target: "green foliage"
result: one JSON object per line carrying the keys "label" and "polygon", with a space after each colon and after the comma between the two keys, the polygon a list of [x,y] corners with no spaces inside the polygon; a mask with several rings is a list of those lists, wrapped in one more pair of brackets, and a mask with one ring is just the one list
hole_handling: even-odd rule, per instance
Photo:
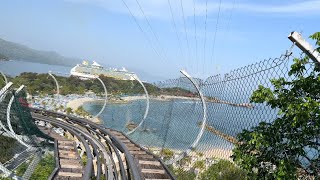
{"label": "green foliage", "polygon": [[199,160],[197,161],[193,164],[193,167],[196,169],[204,170],[205,168],[205,161],[203,160]]}
{"label": "green foliage", "polygon": [[69,114],[73,113],[73,112],[72,108],[68,107],[66,109],[66,113]]}
{"label": "green foliage", "polygon": [[87,162],[87,158],[86,154],[83,154],[82,158],[81,156],[81,160],[84,166],[85,166]]}
{"label": "green foliage", "polygon": [[164,150],[163,148],[160,152],[161,157],[162,156],[165,161],[171,159],[173,157],[174,153],[172,150],[164,148]]}
{"label": "green foliage", "polygon": [[0,162],[3,163],[11,159],[14,155],[13,151],[16,146],[16,140],[12,138],[0,135],[0,143],[1,141],[0,152],[1,156],[0,157]]}
{"label": "green foliage", "polygon": [[28,164],[24,162],[25,163],[23,163],[19,166],[18,167],[16,170],[16,175],[21,177],[22,175],[23,177],[24,172],[27,170],[28,166]]}
{"label": "green foliage", "polygon": [[0,62],[2,60],[6,61],[10,59],[6,56],[2,54],[0,54]]}
{"label": "green foliage", "polygon": [[3,88],[5,85],[5,83],[4,79],[0,76],[0,88]]}
{"label": "green foliage", "polygon": [[[27,85],[26,88],[28,92],[33,95],[52,95],[56,93],[56,87],[55,83],[51,77],[47,74],[27,73],[21,73],[20,75],[12,79],[13,83],[16,85],[23,84]],[[82,80],[76,77],[66,77],[56,76],[57,81],[59,82],[60,88],[60,94],[64,95],[69,94],[83,94],[86,92],[91,91],[95,93],[100,95],[104,94],[104,90],[97,80]],[[116,97],[122,95],[133,95],[144,94],[144,91],[141,85],[136,81],[125,80],[121,80],[115,79],[110,77],[100,76],[100,78],[108,87],[108,95]],[[197,95],[185,89],[179,88],[165,88],[161,89],[153,85],[148,83],[144,83],[144,84],[148,91],[149,95],[167,95],[182,96],[193,97]]]}
{"label": "green foliage", "polygon": [[[296,179],[298,175],[298,171],[304,169],[306,174],[318,176],[320,165],[316,155],[315,158],[310,151],[319,152],[319,145],[320,123],[319,119],[320,109],[320,85],[319,64],[317,64],[307,73],[309,58],[305,57],[301,59],[294,59],[294,63],[288,73],[292,80],[287,80],[283,78],[270,80],[274,88],[272,89],[261,86],[252,94],[251,102],[260,103],[266,103],[266,105],[279,110],[279,117],[271,123],[267,123],[263,122],[249,131],[245,130],[237,136],[240,143],[233,151],[233,159],[240,167],[248,171],[249,175],[253,178],[258,179]],[[320,45],[320,34],[316,33],[310,37],[315,39],[318,46]],[[309,162],[302,164],[301,158]]]}
{"label": "green foliage", "polygon": [[41,160],[37,166],[35,170],[30,179],[35,180],[47,180],[49,176],[50,176],[52,172],[55,168],[55,163],[54,156],[52,154],[48,154],[43,158]]}
{"label": "green foliage", "polygon": [[168,165],[169,170],[173,173],[177,180],[194,180],[196,178],[196,174],[194,172],[190,171],[186,171],[181,168],[179,168],[175,169],[172,165]]}
{"label": "green foliage", "polygon": [[189,156],[187,156],[183,158],[179,161],[179,165],[181,166],[188,165],[191,163],[191,157]]}
{"label": "green foliage", "polygon": [[199,157],[203,157],[204,154],[201,152],[196,152],[196,153]]}
{"label": "green foliage", "polygon": [[81,106],[76,109],[75,113],[82,116],[90,116],[90,113],[86,112],[88,111],[83,110],[85,109]]}
{"label": "green foliage", "polygon": [[233,164],[232,162],[225,160],[220,160],[220,161],[212,165],[206,170],[202,173],[200,174],[199,179],[202,180],[243,180],[247,179],[246,174],[246,172]]}
{"label": "green foliage", "polygon": [[[34,171],[30,179],[35,180],[46,180],[51,174],[55,168],[56,164],[55,163],[54,156],[51,154],[47,154],[46,156],[42,158],[37,166]],[[19,176],[23,176],[24,173],[28,167],[28,164],[26,163],[22,163],[16,170],[16,175]]]}
{"label": "green foliage", "polygon": [[13,180],[10,178],[4,177],[0,177],[0,180]]}
{"label": "green foliage", "polygon": [[187,90],[177,87],[172,87],[174,88],[165,88],[161,89],[161,94],[167,95],[180,96],[193,97],[197,97],[198,94],[196,93],[191,92]]}
{"label": "green foliage", "polygon": [[196,178],[196,174],[194,172],[190,171],[186,171],[181,168],[177,168],[179,169],[175,169],[174,172],[175,175],[178,180],[194,180]]}

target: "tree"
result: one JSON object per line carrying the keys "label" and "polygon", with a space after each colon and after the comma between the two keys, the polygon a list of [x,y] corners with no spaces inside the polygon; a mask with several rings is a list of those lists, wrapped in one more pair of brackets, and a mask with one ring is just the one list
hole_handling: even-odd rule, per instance
{"label": "tree", "polygon": [[181,168],[176,169],[174,171],[175,175],[178,180],[192,180],[196,179],[196,175],[195,173],[190,171],[186,171]]}
{"label": "tree", "polygon": [[52,154],[48,154],[43,158],[41,160],[35,169],[35,170],[30,179],[37,180],[44,180],[48,179],[48,178],[54,169],[55,167],[55,163],[54,156]]}
{"label": "tree", "polygon": [[206,170],[202,173],[200,174],[199,179],[202,180],[242,180],[246,179],[246,172],[233,164],[232,162],[225,160],[220,160],[220,161],[212,165]]}
{"label": "tree", "polygon": [[164,150],[163,148],[160,152],[161,157],[162,156],[165,161],[171,159],[173,157],[174,153],[172,150],[164,148]]}
{"label": "tree", "polygon": [[193,165],[193,166],[195,169],[204,170],[205,168],[205,161],[203,160],[200,160],[196,161]]}
{"label": "tree", "polygon": [[72,108],[68,107],[66,109],[66,113],[69,114],[73,113],[73,112]]}
{"label": "tree", "polygon": [[8,57],[2,54],[0,54],[0,61],[4,60],[2,61],[8,61],[10,59]]}
{"label": "tree", "polygon": [[[274,88],[272,89],[261,86],[252,94],[251,102],[260,103],[266,103],[266,105],[279,110],[279,116],[271,123],[262,122],[256,127],[249,130],[245,130],[237,136],[240,143],[233,151],[233,159],[239,166],[248,171],[250,176],[257,179],[296,179],[299,175],[302,172],[319,178],[320,172],[318,155],[320,148],[320,120],[319,116],[320,112],[320,77],[319,73],[320,71],[319,64],[310,65],[309,57],[306,56],[300,59],[295,58],[288,75],[292,78],[288,79],[282,78],[270,80]],[[316,41],[317,49],[319,52],[320,40],[320,33],[319,32],[309,36]]]}
{"label": "tree", "polygon": [[189,165],[190,164],[192,160],[190,156],[187,156],[183,158],[178,162],[180,166]]}

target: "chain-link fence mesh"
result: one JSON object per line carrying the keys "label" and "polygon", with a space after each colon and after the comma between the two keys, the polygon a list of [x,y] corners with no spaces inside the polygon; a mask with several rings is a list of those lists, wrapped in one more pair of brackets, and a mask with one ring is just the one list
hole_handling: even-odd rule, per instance
{"label": "chain-link fence mesh", "polygon": [[[288,53],[277,58],[264,60],[254,64],[233,70],[223,75],[217,75],[209,77],[206,80],[196,79],[205,97],[207,109],[207,122],[205,127],[205,131],[200,141],[188,156],[190,156],[193,162],[203,159],[210,164],[210,159],[224,159],[231,160],[232,151],[236,144],[241,143],[237,141],[237,135],[245,129],[249,130],[253,127],[257,126],[260,122],[272,122],[279,117],[278,113],[278,109],[274,109],[264,103],[254,103],[250,102],[250,98],[253,92],[258,89],[259,85],[269,88],[274,89],[270,81],[272,79],[278,79],[282,77],[288,80],[294,80],[294,77],[287,75],[293,62],[293,56]],[[150,109],[146,120],[142,127],[137,129],[135,133],[128,135],[135,141],[167,160],[176,157],[190,149],[201,129],[203,118],[203,107],[199,96],[195,87],[188,78],[182,77],[183,78],[173,79],[156,83],[158,93],[153,93],[150,97]],[[142,88],[136,92],[122,98],[131,100],[122,104],[109,103],[102,119],[104,124],[108,127],[127,132],[141,121],[146,107],[145,97],[136,98],[130,97],[140,92],[139,96],[143,95]],[[306,146],[306,151],[310,160],[303,159],[305,166],[310,166],[310,162],[318,163],[319,147],[310,148]],[[305,75],[309,75],[315,64],[311,62],[306,65]],[[305,54],[299,54],[300,58],[304,58]]]}
{"label": "chain-link fence mesh", "polygon": [[[47,140],[53,140],[52,138],[46,135],[39,130],[35,124],[31,116],[29,105],[26,99],[26,93],[24,90],[17,92],[12,89],[10,89],[1,97],[0,108],[1,133],[0,138],[1,138],[0,147],[1,154],[0,163],[8,170],[15,175],[15,171],[20,165],[25,164],[28,166],[25,162],[30,161],[34,158],[37,158],[36,155],[37,150],[49,147],[50,149],[51,147]],[[34,168],[29,170],[32,175]]]}
{"label": "chain-link fence mesh", "polygon": [[[228,73],[215,75],[203,80],[194,78],[204,96],[206,108],[206,123],[204,127],[204,133],[200,135],[204,119],[203,104],[195,86],[187,77],[182,77],[152,84],[144,83],[148,92],[150,99],[148,115],[141,127],[137,127],[143,119],[147,106],[146,96],[142,87],[137,80],[127,81],[118,80],[101,76],[101,80],[107,86],[108,94],[108,104],[104,112],[100,115],[99,119],[104,126],[127,133],[137,128],[133,133],[127,135],[133,140],[163,158],[166,163],[182,155],[186,157],[173,165],[182,164],[186,169],[195,168],[199,161],[203,161],[205,168],[214,163],[216,159],[222,159],[231,160],[232,151],[238,143],[237,135],[245,129],[249,130],[262,122],[272,123],[278,117],[278,109],[269,107],[264,103],[253,103],[249,101],[252,94],[260,85],[275,90],[270,79],[277,79],[282,77],[289,81],[295,80],[293,76],[289,76],[288,73],[293,63],[293,55],[288,52],[278,58],[268,59],[240,68],[233,70]],[[67,112],[68,101],[84,97],[91,97],[90,101],[84,103],[83,108],[93,115],[101,111],[102,103],[91,102],[97,99],[103,100],[103,87],[94,80],[80,80],[74,77],[57,77],[61,89],[62,95],[52,103],[44,103],[48,107],[55,110]],[[319,146],[310,147],[305,145],[306,158],[299,157],[303,168],[310,172],[310,166],[315,171],[319,171]],[[306,64],[305,76],[309,75],[316,65],[312,62]],[[17,121],[16,132],[25,132],[24,126],[19,126],[19,122],[25,121]],[[55,86],[52,81],[50,87],[46,90],[55,93]],[[37,75],[37,78],[48,80],[46,75]],[[7,99],[1,105],[1,109],[6,109]],[[80,111],[74,110],[69,113],[82,115]],[[30,130],[28,136],[38,133]],[[306,55],[302,53],[297,58],[301,59]],[[1,120],[6,120],[3,110]],[[84,95],[69,95],[73,92]],[[83,93],[91,90],[91,94]],[[199,143],[196,139],[201,135]],[[37,92],[36,87],[32,92]],[[317,142],[320,137],[315,137]],[[13,115],[13,119],[19,116]],[[43,103],[35,102],[38,105]],[[316,125],[313,129],[319,128]],[[41,102],[43,98],[39,97]]]}

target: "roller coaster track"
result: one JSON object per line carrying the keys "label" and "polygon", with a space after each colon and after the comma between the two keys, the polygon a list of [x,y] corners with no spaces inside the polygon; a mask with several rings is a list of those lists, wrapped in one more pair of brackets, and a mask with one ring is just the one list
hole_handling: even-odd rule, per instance
{"label": "roller coaster track", "polygon": [[[175,179],[161,159],[156,156],[137,144],[131,141],[124,133],[111,129],[109,129],[85,119],[45,110],[31,108],[32,116],[36,121],[42,121],[49,123],[53,126],[61,128],[75,137],[73,141],[78,142],[84,147],[87,157],[85,166],[81,171],[77,171],[77,174],[72,173],[72,168],[65,168],[61,166],[63,161],[61,156],[60,149],[58,155],[59,157],[60,167],[57,167],[57,172],[53,175],[52,179],[65,179],[72,178],[72,174],[74,179],[89,179],[93,177],[99,180],[101,176],[105,176],[106,179],[133,179],[137,180],[144,179]],[[58,146],[62,144],[59,142]],[[67,167],[69,165],[63,165]]]}

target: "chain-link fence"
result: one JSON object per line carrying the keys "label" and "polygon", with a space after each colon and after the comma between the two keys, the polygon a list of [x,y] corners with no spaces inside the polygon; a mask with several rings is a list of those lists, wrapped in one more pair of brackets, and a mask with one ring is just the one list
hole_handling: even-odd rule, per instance
{"label": "chain-link fence", "polygon": [[[153,93],[150,97],[150,109],[147,117],[142,126],[135,131],[135,133],[129,135],[132,139],[162,157],[169,163],[175,162],[169,160],[176,159],[184,155],[184,159],[189,158],[188,163],[183,163],[186,168],[192,168],[193,164],[198,161],[204,161],[206,168],[216,160],[213,159],[224,159],[231,160],[232,151],[236,144],[242,143],[235,137],[245,129],[248,130],[262,122],[270,123],[279,117],[277,108],[272,108],[264,103],[255,103],[249,102],[253,92],[258,89],[259,85],[269,88],[274,89],[270,81],[272,79],[278,79],[282,77],[288,80],[294,80],[294,77],[287,75],[291,67],[294,57],[288,52],[277,58],[264,60],[257,63],[233,70],[223,75],[217,75],[209,77],[205,80],[195,79],[205,97],[207,111],[204,131],[199,142],[196,142],[197,137],[199,136],[204,118],[203,107],[198,93],[193,83],[186,77],[155,83],[158,93]],[[136,87],[136,92],[140,92],[138,99],[131,96],[138,93],[130,93],[130,96],[125,96],[119,97],[128,100],[124,103],[117,104],[110,102],[107,107],[101,118],[104,124],[108,127],[116,129],[124,132],[128,132],[140,122],[146,109],[146,102],[145,97],[142,92],[142,88]],[[306,152],[311,159],[301,163],[309,167],[311,162],[318,163],[319,146],[312,148],[307,148]],[[313,61],[306,65],[305,75],[310,74],[314,66]],[[86,109],[90,111],[94,111],[93,105],[89,105]],[[304,58],[305,54],[299,54],[300,58]]]}
{"label": "chain-link fence", "polygon": [[46,135],[39,130],[33,121],[31,115],[26,98],[26,92],[21,89],[17,91],[10,88],[1,96],[0,109],[0,119],[1,127],[0,129],[1,133],[0,137],[1,139],[0,146],[1,156],[0,160],[1,166],[1,174],[5,176],[10,176],[12,177],[18,174],[18,176],[23,176],[28,179],[33,172],[37,164],[33,163],[35,159],[41,158],[41,152],[44,153],[45,152],[41,150],[49,149],[53,149],[53,145],[48,142],[53,140],[52,138]]}
{"label": "chain-link fence", "polygon": [[[203,80],[186,76],[152,84],[143,83],[148,92],[149,102],[142,86],[137,80],[127,81],[118,80],[101,76],[101,82],[106,85],[108,92],[108,105],[99,117],[102,124],[109,128],[116,129],[128,134],[131,139],[163,158],[166,163],[181,167],[187,170],[194,169],[205,169],[220,159],[232,160],[233,150],[236,146],[241,144],[236,136],[244,130],[250,130],[261,122],[270,123],[281,116],[278,108],[272,108],[264,103],[254,103],[249,100],[253,93],[260,85],[274,90],[271,79],[283,78],[288,81],[294,81],[296,77],[288,75],[294,58],[292,52],[287,52],[278,58],[268,59],[240,68],[233,70],[228,73],[215,75]],[[52,110],[61,111],[90,118],[88,114],[84,113],[79,106],[68,112],[69,101],[83,97],[91,99],[83,104],[83,109],[93,115],[97,114],[101,109],[102,103],[91,102],[99,99],[104,101],[103,88],[97,81],[83,80],[73,77],[57,77],[62,94],[46,103],[42,103],[45,98],[38,96],[39,102],[34,101],[34,105],[44,106]],[[12,126],[17,133],[27,137],[37,136],[45,138],[29,120],[29,115],[24,108],[25,100],[16,95],[12,112]],[[302,168],[306,174],[316,174],[319,170],[319,145],[310,146],[302,144],[306,157],[297,157],[301,163]],[[6,128],[6,109],[11,97],[10,92],[1,104],[1,121]],[[313,62],[306,63],[302,76],[306,77],[312,73],[315,66]],[[56,90],[52,81],[50,86],[44,89],[52,94]],[[47,80],[47,75],[35,75],[36,78]],[[205,101],[204,105],[196,86],[198,85]],[[33,92],[41,91],[37,86],[33,86]],[[315,131],[320,130],[318,126],[309,126]],[[306,55],[301,53],[298,58],[303,59]],[[65,95],[70,93],[81,94],[83,95]],[[314,137],[317,144],[320,137]],[[31,73],[30,78],[33,82],[34,77]],[[314,76],[319,76],[318,71]]]}

